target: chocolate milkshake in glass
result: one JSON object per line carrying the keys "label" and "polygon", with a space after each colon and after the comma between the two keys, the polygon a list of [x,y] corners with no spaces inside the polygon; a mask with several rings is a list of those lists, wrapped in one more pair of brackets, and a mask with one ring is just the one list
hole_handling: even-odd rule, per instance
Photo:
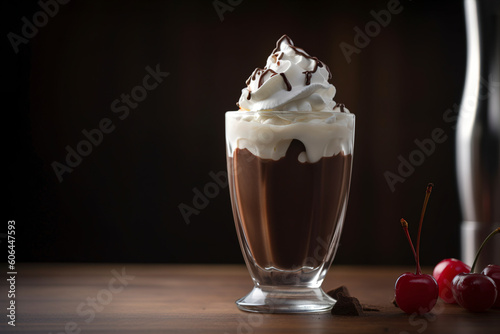
{"label": "chocolate milkshake in glass", "polygon": [[226,137],[228,170],[231,198],[236,228],[243,255],[254,284],[253,290],[246,296],[235,302],[240,309],[253,312],[282,313],[324,312],[331,309],[336,301],[323,292],[321,285],[337,250],[344,220],[349,191],[354,140],[355,117],[341,104],[334,103],[335,87],[328,82],[332,76],[327,66],[298,47],[285,35],[279,39],[264,68],[257,68],[247,81],[238,103],[240,110],[226,112]]}

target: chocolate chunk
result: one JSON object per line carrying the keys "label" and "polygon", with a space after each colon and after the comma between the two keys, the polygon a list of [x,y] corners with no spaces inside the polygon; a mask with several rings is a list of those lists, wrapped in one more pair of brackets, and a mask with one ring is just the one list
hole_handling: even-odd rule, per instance
{"label": "chocolate chunk", "polygon": [[358,298],[352,297],[346,286],[340,286],[336,288],[327,292],[329,296],[337,300],[337,304],[332,308],[332,314],[337,315],[353,315],[357,316],[363,313],[363,311],[368,312],[379,312],[380,310],[374,306],[370,305],[360,305]]}
{"label": "chocolate chunk", "polygon": [[345,297],[351,297],[351,296],[347,288],[347,287],[342,285],[334,289],[327,292],[328,295],[333,298],[337,300],[341,295]]}
{"label": "chocolate chunk", "polygon": [[341,315],[358,316],[362,314],[363,310],[360,304],[358,299],[354,297],[347,297],[340,295],[336,303],[333,307],[331,311],[332,315]]}

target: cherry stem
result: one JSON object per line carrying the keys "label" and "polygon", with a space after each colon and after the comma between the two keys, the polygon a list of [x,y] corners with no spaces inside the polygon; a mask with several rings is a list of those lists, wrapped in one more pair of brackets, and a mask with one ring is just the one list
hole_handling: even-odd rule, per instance
{"label": "cherry stem", "polygon": [[499,227],[494,230],[494,231],[490,233],[482,243],[475,257],[473,264],[472,264],[470,273],[474,273],[474,270],[478,260],[480,254],[482,250],[485,245],[495,234],[500,233],[500,227]]}
{"label": "cherry stem", "polygon": [[426,193],[421,213],[421,217],[420,217],[418,233],[417,238],[416,254],[417,270],[417,274],[421,274],[419,259],[420,240],[421,236],[421,231],[424,217],[427,205],[432,189],[434,185],[432,183],[428,183],[426,190]]}
{"label": "cherry stem", "polygon": [[406,220],[402,218],[400,221],[403,227],[403,229],[411,247],[413,253],[417,266],[416,270],[416,274],[421,274],[421,269],[417,260],[417,257],[415,249],[412,242],[411,238],[409,234],[408,228],[408,224]]}

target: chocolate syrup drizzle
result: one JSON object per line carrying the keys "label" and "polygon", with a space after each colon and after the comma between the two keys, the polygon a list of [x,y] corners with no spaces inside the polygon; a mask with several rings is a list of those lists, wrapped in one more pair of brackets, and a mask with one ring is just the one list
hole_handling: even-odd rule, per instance
{"label": "chocolate syrup drizzle", "polygon": [[[310,56],[301,48],[293,45],[293,41],[286,35],[284,35],[277,41],[276,48],[272,51],[273,54],[277,52],[281,51],[280,46],[282,41],[286,39],[290,47],[298,54],[308,59],[316,61],[316,63],[312,71],[304,71],[306,78],[306,85],[309,85],[312,73],[315,73],[318,68],[324,66],[328,73],[328,80],[332,80],[332,75],[329,67],[322,62],[316,57]],[[281,57],[283,54],[281,52]]]}
{"label": "chocolate syrup drizzle", "polygon": [[287,89],[287,91],[291,91],[292,87],[285,74],[286,73],[280,73],[279,73],[281,77],[282,75],[283,80],[286,85]]}
{"label": "chocolate syrup drizzle", "polygon": [[[278,73],[271,69],[263,68],[265,69],[257,68],[256,68],[252,74],[247,80],[246,83],[249,93],[247,96],[248,101],[251,97],[251,92],[249,86],[251,82],[257,79],[257,75],[258,77],[259,75],[258,88],[260,88],[264,82],[263,81],[264,78],[267,73],[271,73],[270,77],[272,77],[276,75],[278,75]],[[279,73],[281,77],[282,77],[287,89],[287,91],[291,91],[292,87],[285,74],[286,73]]]}
{"label": "chocolate syrup drizzle", "polygon": [[344,113],[345,113],[345,105],[341,103],[337,103],[333,109],[334,109],[338,107],[339,107],[341,112]]}
{"label": "chocolate syrup drizzle", "polygon": [[[278,74],[278,73],[271,69],[265,69],[261,74],[258,84],[258,88],[260,88],[263,83],[263,79],[265,75],[266,74],[270,72],[271,74],[270,78],[271,77],[273,77],[273,76]],[[282,74],[281,72],[280,74]]]}
{"label": "chocolate syrup drizzle", "polygon": [[[315,65],[313,70],[301,72],[305,75],[305,85],[310,85],[312,76],[312,74],[316,72],[319,67],[325,67],[328,73],[328,80],[331,80],[332,76],[331,72],[327,65],[320,61],[317,57],[313,57],[306,54],[304,50],[298,47],[294,46],[292,40],[286,35],[284,35],[277,41],[275,49],[272,52],[272,57],[274,57],[279,65],[279,60],[282,59],[284,53],[280,49],[281,42],[286,39],[290,47],[298,54],[310,60],[315,60]],[[258,68],[255,69],[251,76],[247,79],[246,83],[248,91],[247,100],[251,100],[251,92],[249,87],[252,80],[256,80],[257,76],[260,75],[258,85],[259,89],[263,83],[263,78],[268,72],[272,73],[270,77],[277,75],[278,73],[272,70],[265,67],[264,69]],[[292,87],[284,72],[278,74],[282,77],[287,89],[287,91],[291,91]],[[343,104],[340,105],[342,112],[344,112],[343,108],[344,108]]]}

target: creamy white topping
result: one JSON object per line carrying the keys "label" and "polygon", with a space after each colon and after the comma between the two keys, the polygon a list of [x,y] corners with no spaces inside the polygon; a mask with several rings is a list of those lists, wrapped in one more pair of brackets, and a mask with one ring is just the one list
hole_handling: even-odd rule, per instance
{"label": "creamy white topping", "polygon": [[353,154],[355,119],[355,115],[341,112],[248,112],[234,111],[226,113],[226,129],[227,153],[231,158],[235,149],[247,149],[254,155],[264,159],[278,160],[284,157],[291,141],[295,139],[300,140],[304,145],[306,150],[299,157],[299,161],[314,163],[324,157],[329,157],[340,153]]}
{"label": "creamy white topping", "polygon": [[329,68],[315,57],[311,57],[302,49],[294,46],[289,37],[285,35],[277,42],[276,47],[268,58],[265,69],[257,68],[247,80],[247,88],[243,89],[239,101],[240,111],[226,112],[226,127],[227,153],[231,158],[235,149],[247,149],[254,155],[264,159],[278,160],[285,156],[291,141],[295,139],[299,140],[305,145],[305,151],[298,156],[299,162],[316,162],[323,157],[329,157],[340,153],[353,154],[355,116],[342,104],[336,104],[333,99],[337,89],[327,81],[331,78]]}
{"label": "creamy white topping", "polygon": [[276,47],[268,58],[266,65],[263,69],[256,68],[247,81],[247,87],[243,89],[238,104],[245,111],[278,111],[282,110],[293,111],[332,111],[336,104],[333,100],[337,89],[327,81],[332,77],[328,67],[315,57],[311,57],[302,49],[294,46],[290,38],[284,34],[277,43]]}

